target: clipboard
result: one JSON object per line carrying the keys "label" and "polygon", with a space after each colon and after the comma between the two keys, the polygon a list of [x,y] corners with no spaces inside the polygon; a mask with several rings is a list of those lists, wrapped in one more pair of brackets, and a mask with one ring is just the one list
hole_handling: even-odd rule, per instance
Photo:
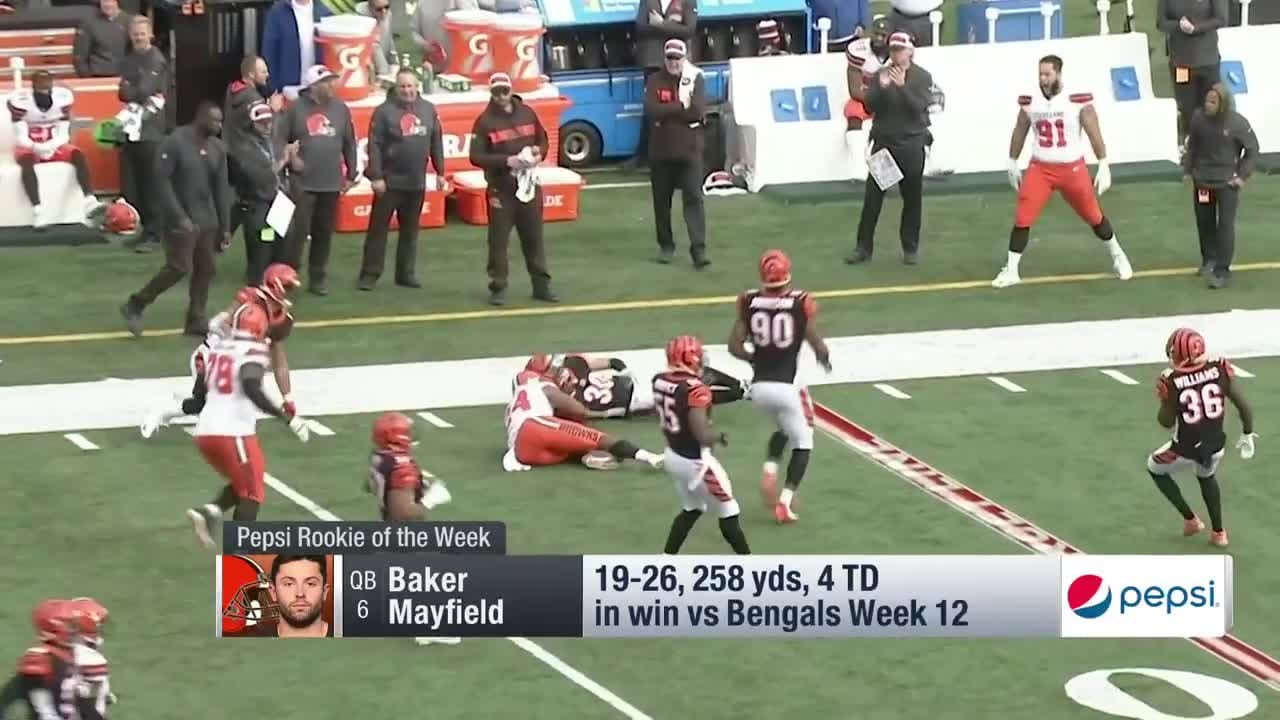
{"label": "clipboard", "polygon": [[295,203],[283,193],[278,190],[266,214],[266,225],[273,229],[279,237],[283,237],[287,234],[295,209]]}
{"label": "clipboard", "polygon": [[903,173],[893,157],[885,147],[871,154],[868,160],[868,172],[882,191],[887,191],[899,183],[904,177]]}

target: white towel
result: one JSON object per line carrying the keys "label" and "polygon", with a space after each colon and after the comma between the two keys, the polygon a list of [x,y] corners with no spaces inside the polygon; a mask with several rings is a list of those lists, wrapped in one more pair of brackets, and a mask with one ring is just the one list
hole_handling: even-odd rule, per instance
{"label": "white towel", "polygon": [[135,142],[139,140],[144,117],[158,113],[164,108],[165,102],[164,96],[158,94],[151,97],[144,103],[129,103],[116,115],[116,119],[120,122],[122,131],[130,142]]}
{"label": "white towel", "polygon": [[524,164],[514,171],[517,182],[516,198],[523,203],[529,202],[534,198],[539,182],[537,174],[537,161],[534,155],[534,148],[526,145],[517,156]]}
{"label": "white towel", "polygon": [[685,58],[681,72],[679,90],[679,98],[683,107],[688,108],[690,105],[695,84],[697,77],[701,75],[703,70]]}

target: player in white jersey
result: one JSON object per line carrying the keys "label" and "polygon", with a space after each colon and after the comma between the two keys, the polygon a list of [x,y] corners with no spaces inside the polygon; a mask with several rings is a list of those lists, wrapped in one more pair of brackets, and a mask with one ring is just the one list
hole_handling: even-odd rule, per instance
{"label": "player in white jersey", "polygon": [[92,192],[87,161],[82,151],[71,144],[70,129],[71,111],[74,100],[73,93],[67,88],[54,86],[52,76],[48,71],[41,70],[32,74],[31,89],[20,89],[9,96],[7,103],[14,125],[15,147],[15,159],[20,167],[22,184],[33,209],[35,228],[41,228],[49,223],[52,213],[48,206],[42,205],[35,165],[52,162],[69,162],[74,166],[77,180],[84,195],[84,212],[86,217],[103,207]]}
{"label": "player in white jersey", "polygon": [[309,439],[309,425],[300,417],[288,418],[284,410],[267,397],[262,383],[269,366],[266,336],[268,324],[267,314],[258,305],[242,305],[232,313],[228,336],[215,345],[206,356],[203,379],[205,400],[195,427],[195,441],[205,460],[227,480],[227,485],[212,503],[186,511],[198,539],[207,547],[215,547],[213,529],[227,510],[234,508],[234,520],[254,521],[265,496],[265,461],[256,436],[256,422],[259,411],[288,422],[290,428],[303,443]]}
{"label": "player in white jersey", "polygon": [[[1039,60],[1039,92],[1018,97],[1019,109],[1010,144],[1008,171],[1010,183],[1018,193],[1015,221],[1010,236],[1007,262],[992,283],[996,289],[1020,284],[1019,263],[1029,242],[1030,230],[1053,193],[1057,191],[1090,227],[1109,253],[1113,270],[1120,280],[1132,278],[1132,268],[1098,202],[1098,197],[1111,186],[1111,176],[1104,143],[1091,93],[1068,93],[1063,90],[1061,76],[1063,63],[1061,57],[1049,55]],[[1084,131],[1099,162],[1096,178],[1091,186],[1081,135]],[[1033,129],[1035,137],[1030,164],[1024,177],[1017,163],[1027,136]]]}
{"label": "player in white jersey", "polygon": [[[662,456],[639,448],[627,441],[617,439],[577,422],[586,416],[586,408],[548,378],[548,374],[527,369],[517,374],[512,390],[512,398],[507,407],[505,416],[508,450],[503,459],[504,471],[528,470],[532,467],[555,465],[580,457],[589,468],[602,470],[615,468],[620,460],[633,459],[644,462],[655,468],[661,466]],[[568,374],[561,368],[552,368],[553,378]]]}

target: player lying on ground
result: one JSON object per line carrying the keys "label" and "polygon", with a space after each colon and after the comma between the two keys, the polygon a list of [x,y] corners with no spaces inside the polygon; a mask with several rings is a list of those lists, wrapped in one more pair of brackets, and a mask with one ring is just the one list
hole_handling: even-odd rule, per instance
{"label": "player lying on ground", "polygon": [[507,407],[505,421],[508,438],[508,450],[503,459],[503,468],[508,471],[528,470],[532,467],[555,465],[579,458],[591,469],[606,470],[616,468],[619,460],[633,459],[661,468],[662,456],[639,448],[628,441],[614,438],[580,423],[586,416],[586,407],[558,387],[568,373],[559,367],[559,384],[534,371],[522,371],[514,381],[512,399]]}
{"label": "player lying on ground", "polygon": [[732,486],[726,471],[712,453],[714,445],[727,445],[726,435],[713,431],[710,416],[712,401],[710,390],[700,379],[704,354],[701,340],[691,336],[682,336],[671,339],[666,348],[668,369],[655,376],[652,383],[659,423],[667,443],[662,465],[674,483],[682,508],[672,523],[664,549],[667,554],[677,554],[695,523],[710,506],[715,508],[723,538],[737,554],[750,554],[750,549],[739,522],[740,508],[732,493]]}
{"label": "player lying on ground", "polygon": [[[829,373],[831,369],[830,353],[816,325],[818,306],[810,293],[792,287],[791,262],[781,250],[768,250],[762,256],[758,268],[761,287],[743,293],[738,297],[737,314],[728,345],[730,354],[751,364],[753,371],[750,400],[774,421],[777,428],[768,441],[762,475],[761,490],[766,507],[772,507],[778,523],[792,523],[799,519],[791,507],[795,493],[805,474],[813,444],[813,407],[807,388],[797,380],[798,358],[804,343],[810,345],[819,363]],[[784,489],[777,492],[777,475],[781,457],[789,443],[792,448]],[[751,352],[746,349],[748,339],[752,346]]]}
{"label": "player lying on ground", "polygon": [[1236,383],[1234,369],[1227,359],[1208,357],[1205,341],[1201,334],[1189,328],[1180,328],[1172,333],[1166,344],[1166,354],[1172,364],[1157,377],[1156,389],[1160,404],[1157,419],[1162,427],[1173,428],[1173,438],[1153,452],[1148,458],[1147,468],[1157,487],[1184,518],[1184,536],[1192,536],[1204,529],[1204,525],[1188,505],[1170,474],[1181,469],[1194,469],[1210,517],[1212,545],[1227,547],[1229,540],[1222,519],[1220,488],[1215,474],[1225,451],[1226,435],[1224,429],[1226,410],[1224,398],[1230,399],[1240,413],[1243,433],[1236,445],[1243,459],[1254,457],[1256,436],[1253,431],[1253,413]]}
{"label": "player lying on ground", "polygon": [[101,631],[108,618],[107,609],[89,597],[70,600],[54,599],[41,602],[33,611],[32,620],[39,642],[24,652],[17,665],[17,672],[0,690],[0,717],[6,717],[8,708],[19,702],[25,702],[32,720],[104,720],[116,699],[110,689],[109,664],[100,651],[102,643]]}
{"label": "player lying on ground", "polygon": [[[1019,264],[1029,242],[1031,228],[1053,193],[1057,191],[1090,227],[1109,253],[1113,270],[1120,280],[1130,279],[1133,274],[1130,264],[1098,202],[1098,197],[1111,187],[1111,177],[1106,150],[1091,92],[1068,93],[1063,91],[1061,76],[1063,61],[1057,55],[1047,55],[1039,61],[1039,88],[1037,93],[1018,97],[1019,109],[1010,144],[1008,171],[1010,183],[1018,193],[1016,215],[1010,236],[1007,262],[992,283],[994,288],[1004,288],[1020,283]],[[1083,128],[1098,161],[1097,180],[1091,185],[1080,136]],[[1018,163],[1027,135],[1034,129],[1035,133],[1031,161],[1024,177],[1019,171]]]}
{"label": "player lying on ground", "polygon": [[[525,368],[554,378],[559,374],[552,371],[559,366],[572,373],[561,389],[579,401],[587,410],[585,417],[590,419],[621,418],[652,413],[655,407],[651,389],[647,383],[636,383],[632,370],[618,357],[596,357],[580,354],[569,354],[560,359],[539,352],[530,358]],[[745,384],[728,374],[707,366],[702,372],[702,381],[711,388],[713,404],[726,404],[742,399],[746,392]]]}
{"label": "player lying on ground", "polygon": [[267,397],[263,383],[269,361],[266,340],[269,319],[259,305],[245,303],[232,314],[229,336],[218,342],[207,356],[204,375],[198,379],[197,395],[204,398],[195,429],[195,441],[206,462],[225,478],[227,484],[213,501],[201,507],[188,509],[187,513],[197,537],[206,547],[213,548],[217,525],[227,510],[235,509],[233,518],[238,521],[254,521],[265,498],[265,460],[256,435],[256,424],[259,411],[288,423],[290,429],[303,443],[309,439],[309,426],[303,418],[289,415]]}
{"label": "player lying on ground", "polygon": [[292,306],[288,295],[301,284],[295,270],[287,264],[277,263],[265,269],[263,283],[255,287],[247,286],[239,290],[230,309],[218,315],[210,322],[208,335],[192,356],[191,362],[194,384],[191,395],[175,404],[156,409],[145,418],[140,428],[143,437],[148,438],[177,418],[199,414],[204,402],[203,395],[198,395],[204,370],[205,357],[211,344],[219,342],[229,331],[230,318],[239,307],[248,304],[258,307],[265,313],[268,320],[267,340],[273,376],[284,399],[283,408],[289,420],[296,415],[296,406],[292,399],[288,361],[284,345],[293,327],[294,319],[288,309]]}
{"label": "player lying on ground", "polygon": [[[366,488],[369,493],[377,496],[380,515],[385,522],[425,521],[427,511],[451,501],[451,496],[444,482],[421,469],[413,455],[413,421],[401,412],[387,412],[375,421],[372,432],[374,446]],[[442,644],[453,645],[460,643],[461,637],[417,637],[414,641],[420,645]]]}

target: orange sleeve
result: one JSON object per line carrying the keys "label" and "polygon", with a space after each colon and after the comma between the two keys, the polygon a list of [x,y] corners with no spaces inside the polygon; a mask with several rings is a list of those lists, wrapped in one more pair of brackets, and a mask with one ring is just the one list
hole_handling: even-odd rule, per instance
{"label": "orange sleeve", "polygon": [[811,294],[805,293],[802,303],[803,311],[807,319],[812,320],[815,318],[818,312],[818,304]]}
{"label": "orange sleeve", "polygon": [[698,383],[691,386],[688,392],[688,406],[691,408],[709,408],[712,404],[712,394],[709,388],[705,384]]}
{"label": "orange sleeve", "polygon": [[410,456],[396,456],[396,463],[388,479],[388,488],[393,489],[414,489],[421,483],[421,470]]}
{"label": "orange sleeve", "polygon": [[42,648],[29,648],[19,660],[17,670],[19,675],[39,679],[46,682],[51,679],[54,671],[52,655],[46,650]]}

